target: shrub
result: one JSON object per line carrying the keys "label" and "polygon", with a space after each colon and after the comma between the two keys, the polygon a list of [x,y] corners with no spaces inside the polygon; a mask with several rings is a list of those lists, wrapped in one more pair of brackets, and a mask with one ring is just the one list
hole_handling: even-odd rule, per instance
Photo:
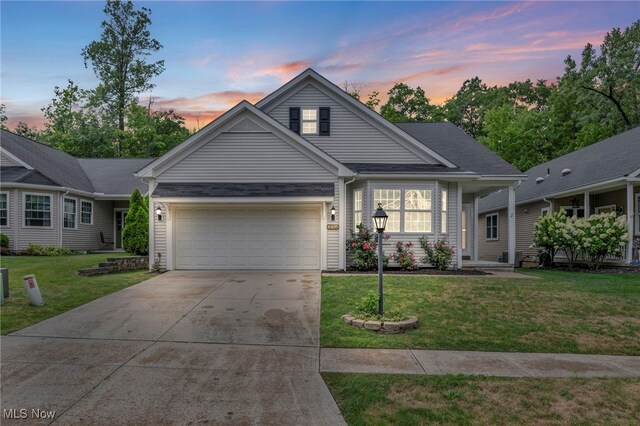
{"label": "shrub", "polygon": [[149,250],[149,215],[148,206],[138,189],[135,189],[130,198],[129,210],[126,217],[126,222],[123,231],[123,245],[125,250],[130,253],[138,255],[147,255]]}
{"label": "shrub", "polygon": [[406,320],[410,316],[397,308],[385,310],[384,314],[381,318],[378,314],[378,292],[371,290],[357,302],[353,314],[353,316],[359,319],[366,320],[398,321]]}
{"label": "shrub", "polygon": [[614,256],[618,257],[622,255],[622,243],[628,241],[628,235],[625,215],[616,218],[615,212],[592,215],[585,220],[588,225],[584,230],[582,248],[589,257],[593,267],[597,270],[607,256]]}
{"label": "shrub", "polygon": [[532,244],[530,248],[538,248],[546,253],[545,260],[546,263],[553,264],[556,254],[562,247],[562,235],[567,219],[566,212],[562,210],[559,212],[554,212],[541,217],[535,224],[532,239]]}
{"label": "shrub", "polygon": [[[377,269],[378,265],[376,234],[364,225],[359,223],[356,231],[351,231],[351,238],[347,240],[347,249],[354,268],[363,271],[372,271]],[[383,267],[387,267],[389,259],[387,255],[383,255]],[[389,237],[385,235],[385,240]]]}
{"label": "shrub", "polygon": [[396,242],[396,253],[392,257],[400,266],[402,270],[417,270],[417,262],[412,251],[410,250],[413,245],[411,242],[404,243],[402,242]]}
{"label": "shrub", "polygon": [[450,268],[453,257],[455,253],[454,247],[449,244],[446,240],[438,240],[432,244],[428,242],[428,237],[424,234],[419,240],[421,246],[425,252],[425,256],[423,259],[423,263],[430,264],[435,268],[439,270],[445,270]]}
{"label": "shrub", "polygon": [[9,239],[7,235],[0,233],[0,247],[7,248],[9,247]]}
{"label": "shrub", "polygon": [[27,255],[38,256],[52,256],[69,255],[73,253],[69,248],[65,247],[48,246],[44,245],[33,244],[29,244],[27,251]]}

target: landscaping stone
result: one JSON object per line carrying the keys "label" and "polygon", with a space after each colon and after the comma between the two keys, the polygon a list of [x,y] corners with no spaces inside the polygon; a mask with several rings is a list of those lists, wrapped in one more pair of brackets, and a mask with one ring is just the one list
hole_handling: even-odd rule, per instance
{"label": "landscaping stone", "polygon": [[364,328],[370,330],[374,331],[378,331],[381,329],[382,325],[383,324],[379,321],[366,321],[364,324]]}
{"label": "landscaping stone", "polygon": [[114,273],[138,270],[143,270],[148,269],[149,265],[147,256],[132,256],[130,257],[108,258],[106,262],[102,262],[97,266],[78,270],[78,274],[82,276],[94,276]]}
{"label": "landscaping stone", "polygon": [[342,316],[342,319],[346,324],[351,325],[351,324],[354,319],[354,317],[350,315],[346,314]]}
{"label": "landscaping stone", "polygon": [[351,323],[352,326],[361,328],[363,327],[365,322],[364,320],[354,319],[353,319]]}

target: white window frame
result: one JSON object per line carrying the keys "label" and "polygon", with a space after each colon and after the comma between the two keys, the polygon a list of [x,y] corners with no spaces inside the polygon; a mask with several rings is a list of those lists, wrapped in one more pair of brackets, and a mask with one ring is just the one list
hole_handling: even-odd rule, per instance
{"label": "white window frame", "polygon": [[[499,213],[497,212],[485,215],[485,240],[488,241],[498,241],[499,239]],[[494,237],[487,237],[488,221],[489,217],[494,217],[496,218],[495,223],[496,236]]]}
{"label": "white window frame", "polygon": [[[319,135],[319,108],[309,108],[301,107],[301,119],[300,124],[301,128],[300,129],[301,135]],[[305,132],[304,127],[304,123],[315,123],[315,132]],[[305,111],[315,111],[315,119],[305,119]]]}
{"label": "white window frame", "polygon": [[441,219],[440,234],[447,234],[448,230],[448,191],[444,189],[441,192]]}
{"label": "white window frame", "polygon": [[[89,200],[80,200],[79,210],[80,222],[78,223],[85,225],[93,225],[94,208],[94,204],[93,201]],[[84,222],[82,217],[83,213],[83,208],[82,210],[83,203],[89,204],[91,206],[90,217],[90,221],[88,222]]]}
{"label": "white window frame", "polygon": [[1,225],[0,223],[0,227],[4,228],[8,228],[10,223],[9,212],[10,214],[9,199],[9,192],[4,191],[0,191],[0,195],[5,195],[6,197],[6,221],[7,221],[6,225]]}
{"label": "white window frame", "polygon": [[[377,205],[375,193],[377,191],[399,191],[400,195],[399,202],[399,209],[384,209],[388,213],[399,212],[399,230],[397,231],[388,230],[387,232],[391,233],[415,235],[422,235],[426,234],[431,235],[434,233],[433,214],[434,188],[430,187],[392,187],[388,188],[382,187],[373,188],[373,210],[377,209]],[[414,212],[423,213],[427,213],[430,217],[431,231],[405,231],[405,214]],[[406,209],[405,202],[406,192],[411,190],[420,191],[428,191],[430,194],[431,209]]]}
{"label": "white window frame", "polygon": [[[78,230],[78,199],[73,197],[63,197],[62,206],[62,225],[63,229],[74,230]],[[74,201],[74,210],[73,214],[74,222],[74,226],[72,227],[65,226],[65,215],[67,214],[66,209],[66,200],[70,200]]]}
{"label": "white window frame", "polygon": [[[354,223],[353,227],[354,231],[357,231],[357,226],[362,223],[362,218],[363,196],[363,189],[357,189],[353,191],[353,217]],[[355,194],[359,194],[360,202],[360,207],[358,210],[357,199],[358,198]],[[360,222],[355,218],[359,212],[360,218]]]}
{"label": "white window frame", "polygon": [[543,216],[547,215],[551,213],[551,211],[549,207],[544,207],[546,208],[542,208],[540,212],[540,217],[545,217]]}
{"label": "white window frame", "polygon": [[640,193],[636,194],[635,195],[635,219],[636,223],[635,230],[635,235],[640,235]]}
{"label": "white window frame", "polygon": [[599,206],[595,207],[595,213],[597,214],[601,213],[616,212],[617,206],[616,204],[611,204],[609,205]]}
{"label": "white window frame", "polygon": [[[580,206],[576,208],[575,208],[571,206],[561,206],[560,209],[564,210],[567,212],[567,216],[571,217],[571,216],[575,216],[577,217],[577,211],[579,210],[583,210],[583,216],[581,217],[585,217],[586,212],[584,210],[584,206]],[[571,212],[571,215],[568,214]]]}
{"label": "white window frame", "polygon": [[[52,194],[45,193],[31,192],[22,192],[22,202],[23,200],[22,209],[23,213],[22,222],[22,228],[45,229],[51,229],[54,227],[53,222],[53,206],[53,198]],[[26,225],[26,200],[27,196],[44,196],[49,198],[49,218],[50,226],[42,226]]]}

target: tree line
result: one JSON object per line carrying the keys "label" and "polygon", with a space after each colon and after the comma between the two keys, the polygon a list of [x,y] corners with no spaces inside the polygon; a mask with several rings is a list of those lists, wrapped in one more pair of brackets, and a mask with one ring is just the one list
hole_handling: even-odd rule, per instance
{"label": "tree line", "polygon": [[[379,92],[370,93],[365,99],[361,99],[363,84],[345,81],[343,89],[392,122],[429,122],[450,121],[518,168],[522,170],[640,125],[640,19],[625,29],[614,28],[606,34],[598,52],[590,43],[586,45],[579,60],[567,55],[563,74],[554,81],[538,80],[516,81],[506,85],[489,86],[477,76],[465,81],[455,95],[441,105],[433,104],[420,86],[414,88],[403,82],[395,84],[387,93],[387,101],[382,103]],[[144,7],[137,10],[131,2],[108,0],[104,9],[105,16],[100,39],[89,43],[81,52],[86,67],[91,66],[100,83],[95,88],[82,89],[69,79],[65,87],[55,87],[53,100],[42,110],[46,120],[45,129],[39,131],[19,122],[15,132],[63,150],[77,157],[158,157],[186,139],[190,133],[183,118],[173,111],[153,111],[153,98],[141,105],[140,95],[154,89],[152,79],[164,72],[164,61],[149,59],[163,47],[150,33],[151,11]],[[6,107],[0,105],[0,126],[6,128]]]}

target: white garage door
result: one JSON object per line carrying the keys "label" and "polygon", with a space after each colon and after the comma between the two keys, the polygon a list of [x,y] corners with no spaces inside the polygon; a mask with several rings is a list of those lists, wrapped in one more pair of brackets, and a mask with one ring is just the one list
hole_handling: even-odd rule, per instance
{"label": "white garage door", "polygon": [[174,231],[176,269],[320,269],[320,207],[291,205],[284,207],[251,207],[247,206],[195,207],[180,207],[176,210]]}

